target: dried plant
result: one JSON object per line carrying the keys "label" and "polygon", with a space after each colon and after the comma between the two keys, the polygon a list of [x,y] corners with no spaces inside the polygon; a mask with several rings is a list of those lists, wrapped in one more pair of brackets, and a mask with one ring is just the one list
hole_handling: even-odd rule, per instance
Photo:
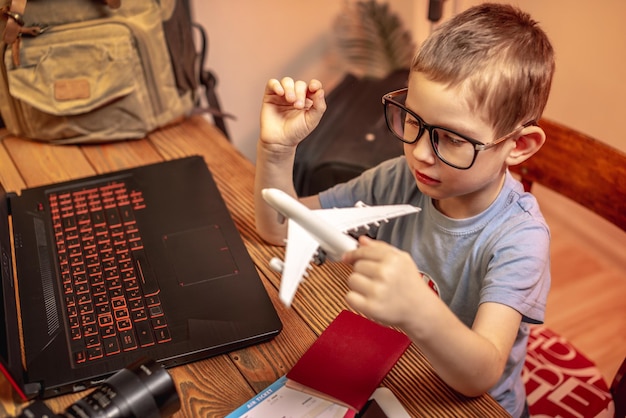
{"label": "dried plant", "polygon": [[408,68],[415,50],[415,46],[410,32],[404,29],[402,20],[392,11],[387,3],[379,3],[374,0],[366,0],[354,2],[346,2],[344,10],[336,19],[334,23],[334,31],[339,52],[349,72],[361,77],[367,77],[382,78],[394,70]]}

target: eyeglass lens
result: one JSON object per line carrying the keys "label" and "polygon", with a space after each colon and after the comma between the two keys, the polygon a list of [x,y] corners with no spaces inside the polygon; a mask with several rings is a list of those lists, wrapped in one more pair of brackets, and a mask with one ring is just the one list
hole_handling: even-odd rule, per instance
{"label": "eyeglass lens", "polygon": [[475,146],[470,142],[451,131],[441,128],[426,127],[421,119],[417,118],[400,106],[387,100],[385,110],[388,125],[394,135],[406,143],[414,143],[423,136],[424,131],[428,130],[432,147],[439,158],[450,165],[460,168],[467,168],[471,166],[475,157]]}

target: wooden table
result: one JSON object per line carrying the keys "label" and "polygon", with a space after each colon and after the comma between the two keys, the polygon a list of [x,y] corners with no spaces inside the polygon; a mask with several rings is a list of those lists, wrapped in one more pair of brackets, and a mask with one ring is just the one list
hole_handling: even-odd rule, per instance
{"label": "wooden table", "polygon": [[[169,370],[178,387],[182,407],[175,417],[223,417],[287,372],[338,313],[346,307],[343,297],[347,290],[345,283],[349,270],[347,266],[330,262],[312,269],[308,280],[301,286],[290,309],[285,308],[278,298],[279,275],[267,267],[272,256],[283,256],[284,249],[265,244],[255,232],[253,198],[254,166],[234,149],[217,129],[201,117],[196,116],[180,124],[156,131],[146,139],[105,144],[78,146],[61,146],[24,140],[9,136],[4,138],[0,147],[0,180],[8,191],[17,191],[31,187],[192,155],[202,155],[211,171],[284,325],[283,331],[271,341]],[[490,397],[466,398],[454,392],[438,377],[416,346],[412,345],[382,383],[392,390],[412,416],[493,417],[509,415]],[[14,405],[10,385],[0,376],[0,416],[17,414],[23,405]],[[51,399],[46,402],[57,413],[86,394],[84,392]]]}

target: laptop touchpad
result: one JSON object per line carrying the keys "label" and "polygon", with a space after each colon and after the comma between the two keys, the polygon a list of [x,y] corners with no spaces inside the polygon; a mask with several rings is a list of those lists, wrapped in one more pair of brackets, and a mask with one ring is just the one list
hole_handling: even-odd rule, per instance
{"label": "laptop touchpad", "polygon": [[177,276],[177,280],[181,286],[187,286],[237,274],[238,269],[219,225],[210,225],[204,227],[163,235],[163,241],[171,264]]}

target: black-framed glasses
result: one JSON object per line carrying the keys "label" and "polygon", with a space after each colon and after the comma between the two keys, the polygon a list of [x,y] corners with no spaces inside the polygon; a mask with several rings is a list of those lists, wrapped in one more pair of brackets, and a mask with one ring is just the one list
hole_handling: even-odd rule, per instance
{"label": "black-framed glasses", "polygon": [[489,149],[510,138],[526,127],[536,125],[536,121],[529,121],[512,132],[489,143],[484,143],[444,127],[427,124],[420,116],[405,107],[405,102],[408,89],[404,88],[385,94],[382,98],[387,126],[396,137],[407,144],[412,144],[416,142],[423,136],[424,132],[428,131],[432,148],[439,159],[446,164],[455,168],[464,170],[472,167],[479,152]]}

